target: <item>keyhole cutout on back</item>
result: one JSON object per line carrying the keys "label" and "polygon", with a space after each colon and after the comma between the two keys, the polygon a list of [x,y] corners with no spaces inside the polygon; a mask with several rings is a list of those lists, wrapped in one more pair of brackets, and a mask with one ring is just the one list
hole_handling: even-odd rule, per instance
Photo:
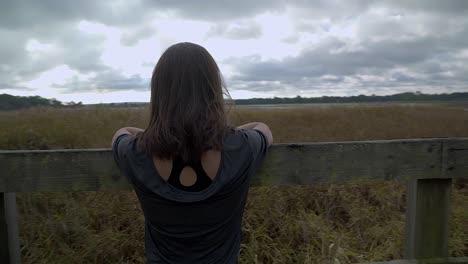
{"label": "keyhole cutout on back", "polygon": [[195,184],[197,180],[197,176],[196,173],[193,168],[189,166],[185,166],[182,170],[180,174],[179,180],[182,185],[186,187],[189,187]]}
{"label": "keyhole cutout on back", "polygon": [[[202,154],[201,162],[203,169],[206,173],[213,181],[221,164],[221,151],[209,150]],[[153,156],[153,163],[157,171],[162,178],[167,181],[171,173],[173,165],[173,160],[160,160]],[[179,179],[180,183],[185,186],[191,186],[196,183],[197,179],[196,173],[192,167],[186,165],[181,172]]]}

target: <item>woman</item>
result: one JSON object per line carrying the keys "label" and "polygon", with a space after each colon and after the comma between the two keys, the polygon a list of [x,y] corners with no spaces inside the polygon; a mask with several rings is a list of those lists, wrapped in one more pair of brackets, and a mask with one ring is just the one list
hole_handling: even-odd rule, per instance
{"label": "woman", "polygon": [[201,46],[190,43],[179,43],[168,48],[160,58],[153,72],[151,83],[151,116],[149,124],[145,130],[131,127],[122,128],[115,133],[112,143],[114,158],[118,166],[132,184],[142,207],[145,218],[145,250],[148,263],[237,263],[241,239],[241,223],[249,186],[249,180],[261,164],[272,141],[272,135],[267,125],[258,122],[245,124],[234,129],[227,124],[224,108],[223,92],[225,89],[222,76],[216,63],[210,54]]}

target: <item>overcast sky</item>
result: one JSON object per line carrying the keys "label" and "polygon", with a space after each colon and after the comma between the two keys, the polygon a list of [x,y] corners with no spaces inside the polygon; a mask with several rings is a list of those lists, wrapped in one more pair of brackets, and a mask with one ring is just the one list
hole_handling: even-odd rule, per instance
{"label": "overcast sky", "polygon": [[468,90],[468,1],[462,0],[341,1],[335,0],[313,1],[257,0],[180,1],[176,0],[106,1],[85,0],[75,1],[53,0],[0,0],[0,93],[19,95],[37,95],[61,100],[88,103],[134,101],[149,101],[149,81],[153,68],[163,51],[172,44],[187,41],[202,45],[212,54],[220,67],[233,98],[315,96],[342,96],[364,94],[384,95],[410,91],[420,91],[424,93],[444,93]]}

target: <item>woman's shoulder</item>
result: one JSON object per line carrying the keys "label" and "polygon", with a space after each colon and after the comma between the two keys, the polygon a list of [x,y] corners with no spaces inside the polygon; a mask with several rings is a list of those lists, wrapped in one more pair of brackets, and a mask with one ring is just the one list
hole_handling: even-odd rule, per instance
{"label": "woman's shoulder", "polygon": [[230,151],[237,150],[241,148],[245,145],[246,138],[245,135],[245,131],[242,129],[233,128],[229,128],[229,129],[226,133],[223,144],[223,149],[226,151]]}
{"label": "woman's shoulder", "polygon": [[261,157],[265,156],[268,148],[267,138],[264,136],[262,132],[254,129],[234,129],[231,134],[226,137],[224,144],[224,148],[225,154],[234,153],[237,158],[244,157],[248,159],[251,158],[256,159],[261,156]]}

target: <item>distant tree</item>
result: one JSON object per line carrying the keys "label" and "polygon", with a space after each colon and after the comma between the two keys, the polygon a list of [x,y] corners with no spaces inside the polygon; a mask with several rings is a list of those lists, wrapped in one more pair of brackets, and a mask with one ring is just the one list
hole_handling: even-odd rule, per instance
{"label": "distant tree", "polygon": [[0,94],[0,110],[13,110],[32,107],[39,106],[43,106],[58,107],[63,106],[61,102],[55,99],[49,99],[43,98],[39,96],[31,96],[27,97],[19,96],[15,96],[7,94]]}
{"label": "distant tree", "polygon": [[80,101],[81,102],[76,102],[72,101],[65,104],[70,107],[78,107],[82,106],[82,102]]}

